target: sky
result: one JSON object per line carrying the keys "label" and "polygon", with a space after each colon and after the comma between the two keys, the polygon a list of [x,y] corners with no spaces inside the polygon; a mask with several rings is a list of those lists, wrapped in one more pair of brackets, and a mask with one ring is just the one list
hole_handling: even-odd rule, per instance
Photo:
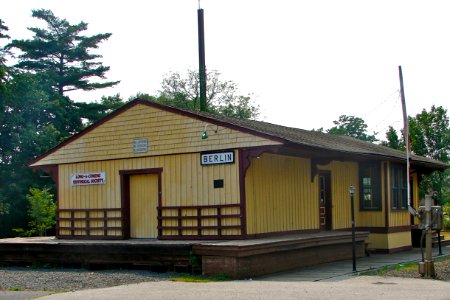
{"label": "sky", "polygon": [[[230,80],[238,84],[241,95],[250,95],[261,111],[260,120],[281,125],[306,129],[330,128],[340,115],[352,115],[362,118],[368,126],[369,133],[376,132],[381,140],[390,125],[399,130],[403,125],[398,67],[402,66],[408,115],[414,115],[434,105],[448,109],[450,101],[450,5],[450,1],[380,0],[375,1],[325,0],[200,0],[205,17],[206,68],[220,72],[222,80]],[[197,11],[199,4],[198,0],[130,0],[126,1],[2,0],[0,17],[9,28],[9,35],[15,39],[25,39],[33,37],[27,27],[45,27],[45,23],[31,17],[31,9],[48,8],[58,17],[66,19],[73,24],[83,21],[89,24],[86,35],[110,32],[112,36],[94,52],[103,56],[102,63],[112,69],[106,74],[109,81],[121,80],[120,84],[112,88],[88,92],[72,92],[67,95],[76,101],[97,101],[103,96],[119,94],[125,99],[140,92],[154,95],[159,91],[162,79],[171,72],[185,73],[189,69],[198,69]]]}

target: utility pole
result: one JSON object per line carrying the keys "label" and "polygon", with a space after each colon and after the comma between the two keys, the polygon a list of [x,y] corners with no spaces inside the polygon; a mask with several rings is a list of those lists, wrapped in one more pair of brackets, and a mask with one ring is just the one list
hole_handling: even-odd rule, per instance
{"label": "utility pole", "polygon": [[206,75],[205,54],[205,50],[204,27],[204,15],[203,10],[199,6],[198,13],[198,34],[199,56],[199,68],[200,102],[200,111],[207,111],[206,96]]}
{"label": "utility pole", "polygon": [[417,213],[412,206],[411,198],[410,181],[410,168],[411,152],[411,148],[409,128],[409,123],[406,109],[406,105],[404,89],[402,69],[400,65],[398,68],[399,69],[400,91],[402,106],[404,126],[404,136],[406,148],[406,164],[407,168],[406,172],[407,192],[407,198],[408,210],[414,217]]}

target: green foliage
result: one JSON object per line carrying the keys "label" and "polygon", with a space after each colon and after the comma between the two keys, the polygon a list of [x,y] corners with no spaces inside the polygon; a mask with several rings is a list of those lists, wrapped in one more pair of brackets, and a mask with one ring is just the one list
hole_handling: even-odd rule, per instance
{"label": "green foliage", "polygon": [[[220,73],[216,71],[207,71],[207,111],[228,116],[249,119],[254,119],[258,117],[259,113],[259,107],[254,105],[251,100],[250,96],[238,95],[238,85],[232,81],[222,81],[220,78]],[[198,72],[193,70],[188,70],[185,77],[176,72],[172,73],[162,81],[162,90],[158,97],[151,97],[153,101],[164,104],[173,106],[184,109],[195,110],[200,110],[199,80]]]}
{"label": "green foliage", "polygon": [[10,208],[10,204],[8,203],[4,203],[7,202],[3,199],[0,199],[0,217],[1,215],[5,215],[9,214]]}
{"label": "green foliage", "polygon": [[344,135],[348,136],[365,141],[373,142],[377,141],[375,134],[371,135],[367,134],[367,126],[364,121],[364,120],[358,117],[353,116],[341,115],[338,121],[332,121],[336,126],[333,127],[327,130],[327,132],[332,134],[339,135]]}
{"label": "green foliage", "polygon": [[52,11],[43,9],[32,10],[32,16],[47,23],[47,29],[32,27],[28,29],[34,33],[33,39],[23,40],[14,40],[8,45],[8,49],[16,48],[22,51],[22,54],[18,56],[19,62],[16,66],[19,69],[36,73],[40,75],[56,93],[62,96],[65,92],[79,89],[84,90],[90,90],[108,87],[115,85],[118,81],[114,82],[94,83],[88,81],[91,77],[105,78],[105,74],[110,68],[101,64],[98,60],[102,56],[97,54],[91,54],[89,50],[98,48],[98,44],[108,39],[111,35],[110,33],[100,34],[89,36],[83,36],[82,32],[87,30],[87,23],[81,22],[75,25],[71,25],[67,20],[58,18],[54,15]]}
{"label": "green foliage", "polygon": [[[10,52],[6,49],[4,47],[0,47],[0,91],[5,88],[4,87],[5,83],[7,79],[8,73],[8,69],[9,69],[6,65],[6,56],[10,54]],[[6,26],[3,22],[0,18],[0,40],[3,39],[7,39],[11,38],[5,33],[10,29]]]}
{"label": "green foliage", "polygon": [[403,141],[404,140],[400,140],[396,130],[391,126],[389,126],[389,130],[386,133],[386,137],[387,141],[381,141],[381,145],[389,147],[393,149],[400,150],[405,150],[405,145]]}
{"label": "green foliage", "polygon": [[[446,110],[442,107],[436,107],[433,105],[429,111],[423,109],[422,112],[413,117],[408,118],[410,130],[411,151],[415,154],[427,157],[447,163],[450,161],[450,135],[449,118]],[[433,192],[439,204],[450,203],[450,170],[444,171],[436,171],[421,178],[420,187],[420,197],[423,198],[425,194]],[[395,149],[405,150],[404,136],[400,141],[397,133],[391,126],[386,134],[388,140],[381,143]]]}
{"label": "green foliage", "polygon": [[[429,111],[424,110],[414,117],[410,117],[409,121],[412,151],[416,154],[424,156],[447,163],[449,162],[450,154],[450,133],[449,118],[446,110],[442,107],[436,107],[433,105]],[[450,190],[450,173],[448,169],[445,171],[436,171],[431,174],[424,177],[421,182],[420,189],[421,197],[432,190],[439,204],[444,204],[450,202],[449,188]]]}
{"label": "green foliage", "polygon": [[14,230],[23,236],[32,236],[36,235],[41,236],[45,236],[47,230],[52,228],[56,223],[55,219],[56,217],[56,204],[54,200],[53,201],[53,196],[48,189],[44,188],[45,189],[30,188],[29,194],[26,197],[29,203],[28,214],[30,221],[28,225],[30,229],[29,230],[19,229]]}
{"label": "green foliage", "polygon": [[187,274],[185,276],[173,278],[169,280],[176,282],[183,282],[204,283],[213,282],[224,281],[228,281],[233,279],[229,276],[225,274],[220,274],[212,276],[197,275],[193,275]]}
{"label": "green foliage", "polygon": [[56,266],[51,263],[36,262],[32,262],[31,267],[33,269],[51,269],[55,267]]}
{"label": "green foliage", "polygon": [[99,102],[83,103],[85,102],[74,103],[74,106],[78,108],[78,113],[80,118],[85,121],[84,126],[93,124],[113,111],[119,108],[125,104],[125,103],[120,96],[120,94],[116,94],[115,96],[103,96]]}
{"label": "green foliage", "polygon": [[450,152],[450,133],[449,118],[447,115],[447,111],[442,107],[435,107],[434,104],[428,112],[424,108],[421,113],[418,114],[414,117],[410,117],[409,120],[411,143],[412,150],[418,155],[429,157],[444,162],[449,162]]}
{"label": "green foliage", "polygon": [[[104,78],[105,72],[109,69],[98,62],[100,55],[91,54],[90,50],[98,48],[99,43],[109,38],[110,34],[103,34],[83,37],[82,32],[87,29],[87,24],[82,22],[76,25],[69,24],[66,20],[55,17],[50,10],[34,10],[33,16],[47,23],[47,29],[29,28],[35,34],[31,40],[14,40],[4,48],[0,48],[0,66],[2,74],[0,84],[0,176],[2,183],[0,187],[0,237],[7,237],[15,235],[11,228],[26,228],[31,219],[27,214],[27,194],[30,186],[37,187],[53,186],[51,179],[42,177],[42,172],[34,172],[26,165],[33,159],[83,129],[85,125],[96,121],[123,103],[119,96],[101,98],[100,103],[80,104],[63,95],[67,91],[77,89],[87,90],[109,86],[117,82],[90,83],[88,79],[97,77]],[[15,54],[19,61],[15,68],[6,65],[5,56]],[[8,28],[0,21],[0,41],[8,37],[5,33]],[[11,53],[10,50],[20,50],[22,54]]]}
{"label": "green foliage", "polygon": [[450,203],[446,203],[443,207],[444,215],[444,230],[450,230]]}
{"label": "green foliage", "polygon": [[28,224],[26,211],[27,203],[25,196],[31,185],[42,186],[51,186],[51,181],[47,178],[40,178],[41,173],[35,173],[30,169],[26,165],[31,159],[47,150],[61,141],[62,133],[54,126],[59,122],[62,131],[70,128],[60,120],[61,116],[56,112],[54,104],[59,102],[47,93],[38,76],[27,73],[21,73],[9,78],[6,84],[7,88],[0,91],[0,108],[1,112],[0,117],[0,177],[2,181],[0,188],[0,201],[2,209],[2,215],[0,219],[0,237],[13,236],[12,228],[24,227]]}
{"label": "green foliage", "polygon": [[202,262],[201,261],[201,256],[195,255],[193,251],[191,250],[189,254],[190,258],[190,260],[193,271],[197,270],[202,267],[201,266]]}

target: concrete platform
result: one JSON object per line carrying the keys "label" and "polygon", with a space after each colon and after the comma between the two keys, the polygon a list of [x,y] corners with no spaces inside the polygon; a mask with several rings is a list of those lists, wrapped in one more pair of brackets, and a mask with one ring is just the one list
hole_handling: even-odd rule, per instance
{"label": "concrete platform", "polygon": [[165,267],[172,270],[177,267],[181,267],[184,272],[191,264],[191,256],[192,244],[197,243],[196,241],[161,241],[154,239],[107,240],[68,240],[58,239],[54,237],[34,237],[30,238],[13,238],[0,240],[0,262],[17,263],[51,263],[66,266],[76,265],[89,268],[95,266],[104,265],[113,267],[116,265],[141,265]]}
{"label": "concrete platform", "polygon": [[[202,274],[209,275],[226,274],[234,278],[246,278],[266,274],[333,261],[347,259],[352,257],[352,236],[350,232],[340,231],[325,231],[317,233],[289,235],[278,237],[260,239],[229,241],[214,243],[193,245],[193,253],[202,257]],[[365,242],[368,237],[369,232],[356,232],[356,253],[357,257],[365,256]]]}
{"label": "concrete platform", "polygon": [[[390,254],[375,254],[358,258],[356,262],[357,271],[356,273],[352,272],[352,260],[346,260],[322,264],[293,270],[285,272],[281,272],[253,278],[253,280],[264,281],[296,282],[299,281],[313,282],[320,281],[342,281],[359,274],[361,272],[379,269],[388,266],[394,266],[400,263],[413,262],[419,262],[421,259],[421,254],[420,249],[414,248],[412,250]],[[443,255],[450,255],[450,245],[442,248]],[[433,257],[438,257],[439,252],[438,249],[433,249]]]}
{"label": "concrete platform", "polygon": [[[278,272],[321,263],[351,258],[352,245],[351,232],[341,231],[326,231],[322,232],[303,234],[294,234],[255,239],[241,240],[202,241],[192,240],[173,241],[152,239],[106,240],[63,240],[52,237],[32,238],[16,238],[0,240],[0,262],[17,263],[51,263],[64,266],[76,265],[89,268],[103,266],[115,267],[116,265],[139,266],[147,266],[151,269],[160,267],[167,270],[182,271],[200,271],[206,275],[224,274],[236,278],[243,278]],[[368,232],[356,232],[356,252],[358,257],[364,256],[365,242],[368,236]]]}

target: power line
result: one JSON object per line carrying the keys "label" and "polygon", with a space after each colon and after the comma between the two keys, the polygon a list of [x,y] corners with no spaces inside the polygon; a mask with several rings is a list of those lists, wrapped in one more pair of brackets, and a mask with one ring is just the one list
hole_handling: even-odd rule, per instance
{"label": "power line", "polygon": [[373,112],[377,110],[387,102],[391,100],[393,95],[398,94],[399,96],[399,90],[397,89],[392,93],[385,99],[378,103],[379,104],[366,113],[362,115],[362,117],[363,119],[368,116],[372,114]]}
{"label": "power line", "polygon": [[[369,132],[374,131],[380,127],[382,123],[383,124],[395,111],[395,109],[398,105],[398,103],[400,99],[399,97],[396,102],[392,105],[390,111],[389,109],[389,113],[379,122],[369,130]],[[393,123],[397,123],[397,120],[396,122]]]}

